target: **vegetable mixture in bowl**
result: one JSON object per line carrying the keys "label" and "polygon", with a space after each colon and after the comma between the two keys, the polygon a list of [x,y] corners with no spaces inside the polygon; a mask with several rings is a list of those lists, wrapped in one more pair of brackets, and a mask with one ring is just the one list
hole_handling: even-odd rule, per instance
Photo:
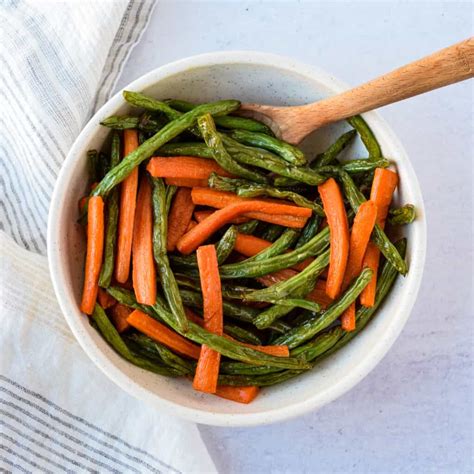
{"label": "vegetable mixture in bowl", "polygon": [[[392,243],[390,228],[412,222],[416,214],[412,205],[391,209],[392,196],[398,185],[398,176],[382,153],[374,134],[360,116],[348,120],[353,129],[345,133],[323,153],[308,157],[298,148],[276,138],[267,126],[255,120],[232,115],[241,104],[233,99],[198,105],[178,100],[159,101],[139,93],[125,91],[125,101],[139,109],[136,116],[112,116],[101,123],[112,130],[111,145],[101,151],[89,150],[91,196],[80,199],[80,220],[87,228],[87,251],[81,309],[113,349],[132,364],[161,375],[191,379],[194,389],[247,404],[258,395],[259,389],[297,377],[352,340],[366,326],[393,285],[398,273],[407,274],[405,238]],[[367,157],[343,161],[337,158],[358,134],[367,149]]]}

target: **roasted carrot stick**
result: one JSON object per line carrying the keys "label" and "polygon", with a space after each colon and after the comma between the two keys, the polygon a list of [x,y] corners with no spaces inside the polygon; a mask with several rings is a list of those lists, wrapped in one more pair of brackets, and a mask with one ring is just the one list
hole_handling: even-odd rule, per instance
{"label": "roasted carrot stick", "polygon": [[234,250],[248,257],[256,255],[272,245],[272,242],[260,238],[252,235],[242,234],[239,233],[235,243]]}
{"label": "roasted carrot stick", "polygon": [[118,332],[121,333],[128,329],[130,326],[127,320],[128,316],[134,311],[124,305],[118,303],[110,308],[110,316],[113,323]]}
{"label": "roasted carrot stick", "polygon": [[[177,247],[180,252],[184,254],[189,254],[193,251],[210,236],[221,227],[236,217],[243,214],[256,210],[268,213],[285,213],[290,206],[259,201],[250,200],[229,205],[217,211],[209,217],[200,223],[190,231],[183,236],[178,242]],[[292,208],[295,209],[303,209],[301,208]]]}
{"label": "roasted carrot stick", "polygon": [[[138,166],[132,172],[121,184],[119,218],[118,229],[117,250],[115,266],[115,277],[117,281],[121,283],[125,282],[128,278],[130,270],[131,254],[135,213],[138,182]],[[124,132],[124,158],[138,147],[138,135],[137,130],[127,128]]]}
{"label": "roasted carrot stick", "polygon": [[89,199],[88,209],[87,232],[87,245],[85,271],[83,291],[81,305],[81,311],[87,314],[92,314],[97,299],[98,287],[98,282],[102,261],[104,241],[104,204],[101,196],[94,196]]}
{"label": "roasted carrot stick", "polygon": [[97,296],[97,300],[102,308],[107,309],[111,307],[116,304],[116,300],[106,291],[103,289],[99,287]]}
{"label": "roasted carrot stick", "polygon": [[147,166],[147,170],[153,177],[172,178],[181,178],[207,180],[212,172],[222,176],[231,177],[232,175],[225,170],[213,160],[189,156],[178,156],[174,157],[156,157],[152,158]]}
{"label": "roasted carrot stick", "polygon": [[[347,288],[352,280],[361,272],[363,260],[372,231],[375,224],[377,213],[377,207],[373,202],[369,200],[360,205],[355,217],[351,231],[350,239],[349,254],[346,269],[342,285],[343,291]],[[346,309],[341,317],[341,327],[346,331],[351,331],[355,330],[356,321],[355,306],[355,301]]]}
{"label": "roasted carrot stick", "polygon": [[152,192],[151,185],[147,177],[143,176],[141,180],[137,200],[132,250],[133,267],[132,272],[133,285],[137,301],[142,304],[153,305],[156,300],[156,272],[154,264],[153,249],[153,223]]}
{"label": "roasted carrot stick", "polygon": [[277,205],[283,206],[287,209],[279,213],[269,213],[257,211],[245,213],[245,217],[256,219],[275,224],[281,225],[286,227],[301,228],[303,222],[306,223],[307,218],[312,214],[310,209],[296,206],[292,203],[277,200],[265,199],[255,199],[239,197],[234,193],[205,188],[193,188],[192,195],[193,201],[198,205],[204,205],[220,209],[234,203],[241,202],[245,202],[251,200],[266,203],[273,203]]}
{"label": "roasted carrot stick", "polygon": [[180,187],[187,187],[191,188],[196,187],[206,187],[207,185],[207,180],[205,179],[180,178],[179,178],[165,178],[165,183],[168,185],[172,185]]}
{"label": "roasted carrot stick", "polygon": [[226,386],[222,385],[217,387],[215,394],[220,397],[237,402],[247,404],[255,399],[259,392],[259,388],[255,386]]}
{"label": "roasted carrot stick", "polygon": [[317,188],[321,197],[325,213],[330,230],[330,257],[329,270],[326,288],[326,294],[334,300],[340,293],[346,268],[349,249],[349,233],[347,217],[344,205],[342,194],[339,187],[334,179],[332,177]]}
{"label": "roasted carrot stick", "polygon": [[268,346],[250,344],[239,341],[224,333],[224,337],[229,340],[236,342],[241,345],[264,353],[281,357],[289,357],[289,350],[288,346],[284,345],[266,345]]}
{"label": "roasted carrot stick", "polygon": [[[212,210],[200,210],[194,212],[194,216],[196,220],[198,223],[202,221],[206,218],[213,214],[216,211]],[[238,217],[234,219],[229,223],[233,224],[241,224],[249,221],[251,219],[243,216],[242,217]]]}
{"label": "roasted carrot stick", "polygon": [[[393,194],[398,184],[398,174],[388,169],[376,168],[371,190],[370,200],[376,204],[377,208],[377,217],[376,222],[383,230],[386,218]],[[363,267],[370,267],[373,271],[373,275],[369,283],[362,292],[360,298],[361,304],[367,307],[374,306],[377,281],[377,274],[380,256],[380,250],[370,241],[363,262]]]}
{"label": "roasted carrot stick", "polygon": [[[207,245],[198,248],[196,253],[198,265],[203,298],[204,329],[219,335],[223,335],[223,308],[220,277],[218,267],[217,255],[214,245]],[[217,383],[219,372],[220,358],[220,354],[203,343],[193,382],[193,389],[209,393],[215,393],[217,388]]]}
{"label": "roasted carrot stick", "polygon": [[163,344],[181,354],[197,360],[200,354],[200,347],[192,343],[185,338],[178,334],[159,322],[139,310],[135,310],[128,316],[127,321],[130,325],[146,335],[152,339],[157,341]]}
{"label": "roasted carrot stick", "polygon": [[195,206],[191,198],[191,191],[189,188],[181,187],[178,190],[173,200],[169,214],[168,219],[167,252],[174,251],[176,247],[176,244],[181,237],[185,234],[192,217]]}

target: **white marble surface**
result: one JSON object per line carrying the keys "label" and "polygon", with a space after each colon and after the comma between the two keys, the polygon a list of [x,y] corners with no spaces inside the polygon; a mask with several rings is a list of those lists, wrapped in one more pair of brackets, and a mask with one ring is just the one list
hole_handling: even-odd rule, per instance
{"label": "white marble surface", "polygon": [[[224,473],[297,473],[310,472],[333,473],[424,473],[428,472],[463,473],[473,472],[472,351],[472,198],[473,127],[472,82],[457,85],[383,109],[382,114],[394,128],[411,157],[423,189],[428,219],[428,253],[424,279],[418,300],[407,326],[390,352],[372,373],[349,393],[319,411],[282,424],[249,429],[200,428],[220,471]],[[321,67],[354,85],[473,34],[472,3],[436,2],[258,2],[160,1],[141,44],[133,51],[119,84],[119,88],[153,68],[182,57],[214,50],[253,49],[284,54]]]}

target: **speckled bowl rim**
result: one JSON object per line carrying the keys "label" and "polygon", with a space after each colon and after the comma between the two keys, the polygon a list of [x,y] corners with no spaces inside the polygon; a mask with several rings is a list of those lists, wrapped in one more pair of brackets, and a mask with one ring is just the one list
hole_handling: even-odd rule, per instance
{"label": "speckled bowl rim", "polygon": [[[338,398],[357,384],[381,361],[401,332],[411,312],[421,283],[426,251],[426,225],[423,201],[417,177],[401,144],[384,120],[374,111],[364,114],[369,123],[376,123],[385,129],[385,137],[398,151],[398,155],[403,157],[404,167],[409,176],[411,191],[416,197],[420,217],[417,222],[417,229],[411,242],[417,250],[411,257],[410,270],[413,285],[405,290],[397,315],[387,328],[383,338],[373,345],[359,364],[354,367],[350,373],[328,388],[301,402],[292,404],[290,399],[287,404],[276,409],[266,410],[259,413],[239,414],[212,413],[191,408],[166,400],[148,390],[125,374],[112,363],[99,345],[84,332],[78,319],[81,315],[72,296],[65,286],[66,275],[62,271],[61,261],[63,257],[58,247],[58,219],[62,205],[64,192],[72,176],[68,171],[81,150],[85,152],[90,138],[98,127],[101,118],[113,114],[124,102],[120,91],[103,105],[87,124],[74,143],[64,162],[58,177],[52,197],[48,221],[48,258],[52,282],[61,309],[76,339],[93,362],[115,383],[128,393],[165,412],[194,422],[218,426],[251,426],[268,424],[289,419],[318,408]],[[296,73],[310,80],[317,80],[336,93],[346,90],[348,86],[321,69],[279,55],[250,51],[225,51],[207,53],[182,59],[162,66],[133,81],[124,89],[141,91],[167,77],[192,69],[215,65],[239,64],[278,67],[283,70]]]}

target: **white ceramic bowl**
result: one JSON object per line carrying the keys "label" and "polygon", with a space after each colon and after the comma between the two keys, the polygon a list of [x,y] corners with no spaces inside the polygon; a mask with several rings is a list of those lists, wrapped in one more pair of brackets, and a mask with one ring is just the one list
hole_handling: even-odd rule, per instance
{"label": "white ceramic bowl", "polygon": [[[137,368],[119,357],[90,325],[86,317],[79,310],[85,245],[83,233],[76,223],[78,198],[85,194],[86,172],[86,150],[100,147],[110,132],[99,124],[100,120],[111,115],[127,113],[130,109],[119,93],[106,103],[88,123],[73,145],[61,169],[53,195],[49,218],[48,251],[51,276],[59,303],[73,333],[87,354],[108,377],[127,392],[159,409],[189,420],[210,425],[237,426],[266,424],[290,418],[318,408],[343,394],[365,377],[385,355],[403,328],[413,306],[420,284],[425,257],[426,233],[423,202],[418,182],[407,155],[392,131],[375,111],[364,115],[378,139],[385,155],[394,161],[400,176],[400,187],[396,200],[413,203],[417,209],[417,220],[403,230],[408,239],[408,259],[410,270],[406,278],[399,277],[393,289],[374,320],[356,339],[303,376],[280,385],[266,389],[250,405],[243,405],[193,391],[189,381],[162,377]],[[142,92],[161,99],[172,97],[201,102],[227,98],[236,98],[246,102],[293,105],[310,102],[344,91],[347,87],[327,73],[283,57],[262,53],[244,51],[210,53],[181,60],[161,67],[134,81],[125,89]],[[344,122],[316,131],[304,144],[313,153],[322,150],[348,127]],[[367,156],[361,144],[357,143],[350,151],[351,156]]]}

